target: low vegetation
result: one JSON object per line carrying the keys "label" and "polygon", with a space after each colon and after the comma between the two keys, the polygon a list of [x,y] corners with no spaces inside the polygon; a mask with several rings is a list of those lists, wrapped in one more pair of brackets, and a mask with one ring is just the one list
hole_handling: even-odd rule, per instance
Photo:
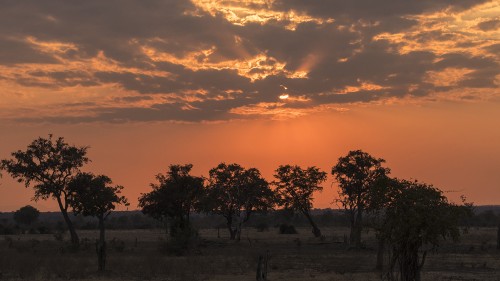
{"label": "low vegetation", "polygon": [[[254,280],[259,256],[269,250],[268,280],[381,280],[380,273],[375,268],[377,242],[374,231],[364,232],[363,239],[364,248],[355,250],[342,238],[350,232],[349,227],[322,227],[323,241],[311,237],[309,226],[296,227],[297,234],[280,235],[279,228],[272,227],[266,232],[259,232],[251,228],[244,229],[242,242],[236,243],[230,239],[227,231],[221,232],[221,237],[217,239],[217,230],[213,228],[199,230],[200,241],[196,247],[188,251],[183,251],[182,255],[162,247],[167,243],[163,229],[139,230],[108,230],[108,261],[104,274],[97,274],[96,265],[94,239],[98,236],[98,230],[78,230],[82,241],[79,250],[75,252],[71,249],[68,235],[64,235],[63,241],[57,241],[50,235],[30,234],[5,236],[0,241],[0,271],[3,280],[205,280]],[[441,245],[439,251],[428,254],[426,263],[421,273],[422,280],[480,280],[491,281],[498,280],[498,268],[500,268],[500,255],[496,249],[495,240],[496,228],[479,227],[470,229],[458,243],[450,240]]]}

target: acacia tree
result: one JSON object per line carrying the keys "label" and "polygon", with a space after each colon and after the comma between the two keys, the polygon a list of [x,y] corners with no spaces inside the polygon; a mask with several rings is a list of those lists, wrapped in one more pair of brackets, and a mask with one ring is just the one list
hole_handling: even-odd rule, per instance
{"label": "acacia tree", "polygon": [[279,181],[274,181],[273,183],[276,187],[276,191],[280,199],[280,205],[287,209],[301,212],[309,221],[313,229],[312,231],[315,237],[321,237],[321,231],[311,217],[310,211],[312,207],[313,195],[314,192],[323,190],[320,184],[326,180],[326,173],[315,167],[309,167],[303,170],[300,166],[282,165],[275,171],[274,177]]}
{"label": "acacia tree", "polygon": [[126,198],[120,195],[123,188],[122,186],[112,186],[112,180],[108,177],[104,175],[100,175],[96,176],[90,173],[80,173],[69,183],[68,187],[72,194],[70,201],[72,207],[75,214],[81,214],[85,216],[90,216],[98,218],[99,230],[99,239],[96,248],[98,259],[98,271],[105,271],[106,255],[105,228],[105,220],[116,207],[121,204],[127,206],[129,205]]}
{"label": "acacia tree", "polygon": [[226,220],[227,227],[230,235],[230,240],[240,239],[241,232],[243,224],[249,220],[252,213],[258,211],[266,211],[272,208],[275,203],[275,194],[270,188],[268,183],[261,175],[258,169],[254,168],[246,169],[237,164],[229,164],[221,163],[217,166],[209,171],[209,182],[206,188],[206,194],[205,207],[208,212],[223,216]]}
{"label": "acacia tree", "polygon": [[29,205],[22,207],[14,213],[13,218],[17,223],[22,224],[28,226],[35,222],[38,218],[40,213],[37,209],[30,205]]}
{"label": "acacia tree", "polygon": [[332,169],[332,174],[338,183],[340,190],[339,189],[340,202],[345,209],[349,217],[351,230],[350,235],[350,242],[359,248],[361,245],[362,221],[363,214],[369,203],[370,190],[378,180],[390,173],[389,169],[381,166],[386,160],[373,157],[369,154],[360,150],[350,151],[345,157],[340,157],[337,164]]}
{"label": "acacia tree", "polygon": [[[385,218],[380,232],[390,244],[391,250],[391,256],[388,276],[389,280],[419,281],[421,270],[424,264],[427,253],[438,248],[442,239],[450,238],[456,240],[460,235],[460,220],[472,214],[470,204],[459,205],[450,203],[440,190],[432,186],[414,181],[395,180],[390,188],[390,195],[385,208]],[[396,268],[400,274],[398,279],[394,274]]]}
{"label": "acacia tree", "polygon": [[86,156],[88,147],[78,147],[67,144],[62,136],[56,139],[50,134],[48,138],[39,138],[35,140],[29,145],[25,151],[18,150],[12,153],[13,159],[6,159],[1,161],[0,168],[7,171],[13,178],[27,187],[32,186],[35,191],[34,200],[53,198],[57,201],[58,205],[71,236],[71,241],[74,246],[78,246],[79,242],[78,236],[70,219],[68,214],[69,202],[71,198],[71,194],[68,189],[68,184],[74,177],[78,173],[80,168],[90,160]]}
{"label": "acacia tree", "polygon": [[172,222],[170,226],[170,236],[176,236],[178,231],[185,233],[190,230],[190,213],[198,209],[203,193],[204,178],[200,177],[196,177],[189,174],[193,166],[191,163],[186,165],[170,165],[169,169],[165,175],[161,174],[155,175],[158,182],[150,185],[153,189],[151,192],[143,194],[139,197],[139,205],[143,213],[151,216],[156,219],[166,221],[169,217]]}

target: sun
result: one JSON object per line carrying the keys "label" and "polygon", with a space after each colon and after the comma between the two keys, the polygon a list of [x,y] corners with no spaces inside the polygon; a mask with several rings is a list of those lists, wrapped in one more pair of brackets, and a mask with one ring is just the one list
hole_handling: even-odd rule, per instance
{"label": "sun", "polygon": [[285,100],[289,98],[289,95],[287,94],[283,94],[278,97],[282,100]]}

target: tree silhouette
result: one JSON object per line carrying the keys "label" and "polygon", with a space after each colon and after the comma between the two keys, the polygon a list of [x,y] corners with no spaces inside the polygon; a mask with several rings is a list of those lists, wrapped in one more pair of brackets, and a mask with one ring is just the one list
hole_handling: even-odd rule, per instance
{"label": "tree silhouette", "polygon": [[307,169],[303,169],[298,166],[282,165],[275,172],[274,177],[279,181],[274,181],[273,183],[276,187],[276,191],[280,198],[280,205],[287,209],[301,212],[309,221],[313,229],[312,231],[315,237],[321,237],[321,232],[312,218],[310,212],[312,205],[313,198],[312,196],[315,191],[321,191],[322,187],[319,185],[326,180],[326,173],[315,167],[308,167]]}
{"label": "tree silhouette", "polygon": [[104,223],[106,219],[115,208],[120,204],[128,206],[127,198],[120,195],[123,188],[122,186],[111,186],[112,181],[109,177],[102,175],[96,176],[90,173],[80,173],[69,183],[68,188],[72,194],[70,202],[75,214],[81,214],[85,216],[90,216],[98,218],[100,236],[96,248],[98,259],[98,270],[103,272],[105,268],[106,258],[105,226]]}
{"label": "tree silhouette", "polygon": [[35,222],[38,219],[40,212],[35,208],[30,205],[27,205],[14,212],[13,218],[16,223],[21,224],[28,226]]}
{"label": "tree silhouette", "polygon": [[339,192],[340,198],[339,200],[345,209],[349,217],[351,230],[350,237],[350,242],[359,248],[361,245],[362,221],[363,213],[370,203],[370,197],[369,199],[370,190],[379,179],[386,176],[390,171],[389,169],[381,166],[386,160],[373,157],[369,154],[360,150],[351,151],[345,156],[339,158],[338,162],[332,169],[332,173],[339,185]]}
{"label": "tree silhouette", "polygon": [[268,183],[261,175],[258,169],[254,168],[246,169],[237,164],[228,164],[222,163],[209,171],[209,183],[207,187],[207,196],[205,202],[205,207],[208,212],[223,216],[226,220],[227,226],[231,240],[240,239],[241,232],[243,224],[248,221],[252,213],[258,211],[266,211],[272,208],[275,203],[275,194],[270,188]]}
{"label": "tree silhouette", "polygon": [[201,177],[196,177],[189,174],[192,168],[193,164],[185,165],[170,165],[169,169],[165,175],[159,174],[155,176],[158,182],[150,185],[153,189],[150,193],[142,194],[139,198],[139,206],[144,214],[149,215],[158,220],[164,220],[171,219],[170,234],[173,238],[180,230],[180,233],[187,233],[190,229],[190,213],[199,207],[200,201],[203,195],[203,187],[204,179]]}
{"label": "tree silhouette", "polygon": [[[391,245],[391,257],[388,275],[389,280],[420,281],[420,272],[424,264],[426,256],[429,251],[437,249],[442,239],[451,238],[455,240],[460,237],[460,220],[472,214],[471,204],[458,205],[450,203],[440,190],[432,186],[414,181],[398,180],[393,180],[389,186],[388,199],[385,208],[385,218],[380,232]],[[394,273],[396,267],[399,272],[399,278],[395,278]]]}
{"label": "tree silhouette", "polygon": [[19,182],[23,182],[26,187],[32,186],[35,191],[34,200],[54,198],[57,202],[66,224],[71,235],[71,241],[74,246],[78,246],[79,242],[78,236],[68,215],[70,193],[68,189],[68,184],[79,171],[79,168],[89,161],[86,155],[87,151],[87,147],[77,147],[67,144],[62,137],[53,140],[52,134],[46,139],[41,137],[35,140],[27,147],[26,151],[19,150],[12,153],[13,159],[6,159],[1,161],[0,168],[7,171],[11,176]]}

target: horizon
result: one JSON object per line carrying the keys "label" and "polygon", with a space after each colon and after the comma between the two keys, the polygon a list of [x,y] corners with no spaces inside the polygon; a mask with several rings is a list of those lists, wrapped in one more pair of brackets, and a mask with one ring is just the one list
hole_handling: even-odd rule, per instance
{"label": "horizon", "polygon": [[[337,208],[325,207],[327,208],[314,208],[310,210],[313,211],[320,211],[327,210],[343,212],[345,209],[341,207]],[[499,208],[499,212],[500,210],[500,205],[475,205],[472,207],[477,208]],[[130,212],[143,212],[139,209],[134,209],[132,210],[113,210],[111,214],[115,213]],[[57,214],[62,213],[58,210],[54,211],[40,211],[40,214]],[[10,211],[0,211],[0,214],[12,214],[16,212],[18,210],[14,210]],[[212,214],[205,214],[202,212],[194,212],[193,215],[214,215]],[[277,211],[282,210],[284,209],[272,209],[271,211]],[[68,212],[71,214],[74,212]],[[31,206],[33,205],[27,204]]]}
{"label": "horizon", "polygon": [[[192,175],[207,176],[208,170],[223,162],[257,168],[268,181],[273,180],[274,170],[280,165],[316,166],[329,174],[323,192],[314,194],[314,208],[328,208],[337,195],[337,187],[331,176],[331,167],[349,151],[361,149],[375,157],[385,159],[393,177],[419,180],[441,189],[451,202],[460,202],[461,194],[476,205],[500,205],[500,133],[498,123],[500,113],[500,2],[492,0],[434,1],[414,1],[403,4],[390,0],[373,3],[369,1],[294,1],[272,0],[226,1],[217,0],[131,1],[87,1],[75,4],[55,1],[44,2],[31,0],[26,2],[8,1],[0,13],[0,159],[8,159],[13,151],[24,150],[36,137],[63,137],[70,145],[89,146],[88,156],[92,161],[81,170],[109,176],[114,183],[125,187],[123,193],[135,209],[140,194],[148,192],[156,174],[165,172],[170,164],[194,164]],[[13,211],[30,204],[42,211],[58,210],[55,200],[30,201],[34,191],[17,183],[4,170],[0,179],[0,212]]]}

